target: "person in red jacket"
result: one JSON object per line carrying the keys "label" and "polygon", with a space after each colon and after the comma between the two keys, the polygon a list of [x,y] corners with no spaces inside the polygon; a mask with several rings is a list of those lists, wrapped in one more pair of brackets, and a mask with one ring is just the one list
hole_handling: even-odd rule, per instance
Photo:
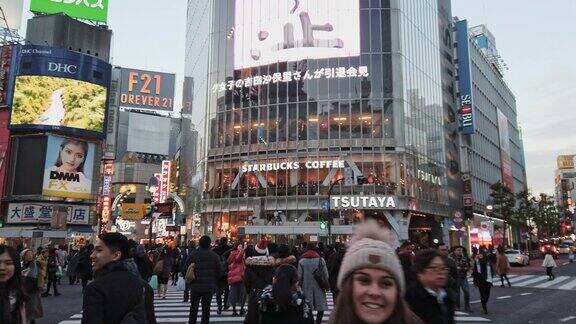
{"label": "person in red jacket", "polygon": [[245,252],[242,244],[237,244],[230,254],[227,261],[228,263],[228,284],[230,285],[230,289],[228,302],[232,307],[233,312],[232,316],[238,316],[236,309],[236,305],[240,305],[240,315],[244,315],[245,313],[244,307],[246,294],[243,282],[245,269],[245,264],[244,260]]}

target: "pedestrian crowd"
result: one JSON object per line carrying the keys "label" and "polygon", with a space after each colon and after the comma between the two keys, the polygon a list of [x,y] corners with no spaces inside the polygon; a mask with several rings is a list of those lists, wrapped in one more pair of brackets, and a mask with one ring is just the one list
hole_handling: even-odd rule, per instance
{"label": "pedestrian crowd", "polygon": [[[118,233],[101,233],[94,244],[87,244],[78,251],[49,246],[36,251],[0,245],[0,322],[10,324],[32,323],[43,317],[42,298],[60,295],[58,287],[65,272],[68,277],[68,284],[73,285],[81,282],[83,293],[82,324],[123,323],[140,323],[155,324],[154,297],[165,300],[169,284],[178,287],[184,303],[190,303],[188,323],[196,323],[201,311],[200,323],[209,323],[212,298],[216,299],[218,314],[232,309],[232,316],[244,316],[244,323],[322,323],[328,308],[328,291],[333,295],[334,307],[327,320],[333,324],[360,323],[419,323],[442,324],[454,323],[455,312],[461,309],[471,313],[469,276],[479,292],[483,312],[487,315],[491,289],[499,275],[501,287],[511,286],[507,276],[510,267],[503,247],[474,247],[469,255],[463,246],[450,247],[440,242],[434,249],[418,249],[409,241],[401,245],[391,232],[374,221],[368,220],[357,227],[354,234],[346,245],[339,243],[327,246],[319,242],[306,242],[294,247],[269,241],[263,238],[252,244],[245,242],[230,242],[224,236],[214,244],[209,236],[202,236],[197,243],[189,242],[187,246],[177,247],[167,245],[143,246]],[[555,262],[549,252],[542,263],[553,281]]]}

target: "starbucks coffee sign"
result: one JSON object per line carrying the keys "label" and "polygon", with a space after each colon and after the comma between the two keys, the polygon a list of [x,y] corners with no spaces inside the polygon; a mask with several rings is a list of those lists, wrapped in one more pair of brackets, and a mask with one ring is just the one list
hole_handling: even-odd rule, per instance
{"label": "starbucks coffee sign", "polygon": [[397,197],[393,196],[375,195],[371,196],[332,196],[330,200],[331,208],[335,210],[340,209],[347,209],[351,208],[364,209],[398,209]]}

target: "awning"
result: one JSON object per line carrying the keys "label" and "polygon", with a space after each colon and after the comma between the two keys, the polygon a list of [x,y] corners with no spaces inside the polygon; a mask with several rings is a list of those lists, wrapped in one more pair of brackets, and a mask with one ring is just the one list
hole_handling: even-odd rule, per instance
{"label": "awning", "polygon": [[68,232],[71,233],[77,233],[92,234],[96,233],[92,226],[80,225],[69,225],[67,229]]}
{"label": "awning", "polygon": [[7,238],[30,238],[34,237],[55,238],[66,238],[68,233],[64,230],[54,230],[40,229],[36,229],[32,227],[6,227],[0,229],[0,237]]}

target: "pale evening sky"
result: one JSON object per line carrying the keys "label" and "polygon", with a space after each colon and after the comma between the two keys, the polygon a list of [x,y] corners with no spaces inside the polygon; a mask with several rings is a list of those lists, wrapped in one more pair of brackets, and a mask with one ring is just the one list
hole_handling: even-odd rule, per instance
{"label": "pale evening sky", "polygon": [[[576,43],[572,41],[576,25],[576,0],[557,0],[547,3],[535,0],[452,0],[452,13],[462,19],[468,19],[470,26],[486,24],[496,38],[497,49],[509,68],[505,78],[516,97],[519,120],[523,133],[529,187],[534,193],[545,192],[552,195],[557,154],[576,154],[576,65],[573,56],[576,51]],[[176,103],[180,106],[181,81],[184,69],[184,53],[187,1],[183,0],[158,1],[146,0],[110,0],[108,25],[114,32],[112,54],[114,65],[168,72],[177,74]],[[23,24],[32,15],[26,11]],[[24,0],[25,12],[29,7],[29,0]]]}

